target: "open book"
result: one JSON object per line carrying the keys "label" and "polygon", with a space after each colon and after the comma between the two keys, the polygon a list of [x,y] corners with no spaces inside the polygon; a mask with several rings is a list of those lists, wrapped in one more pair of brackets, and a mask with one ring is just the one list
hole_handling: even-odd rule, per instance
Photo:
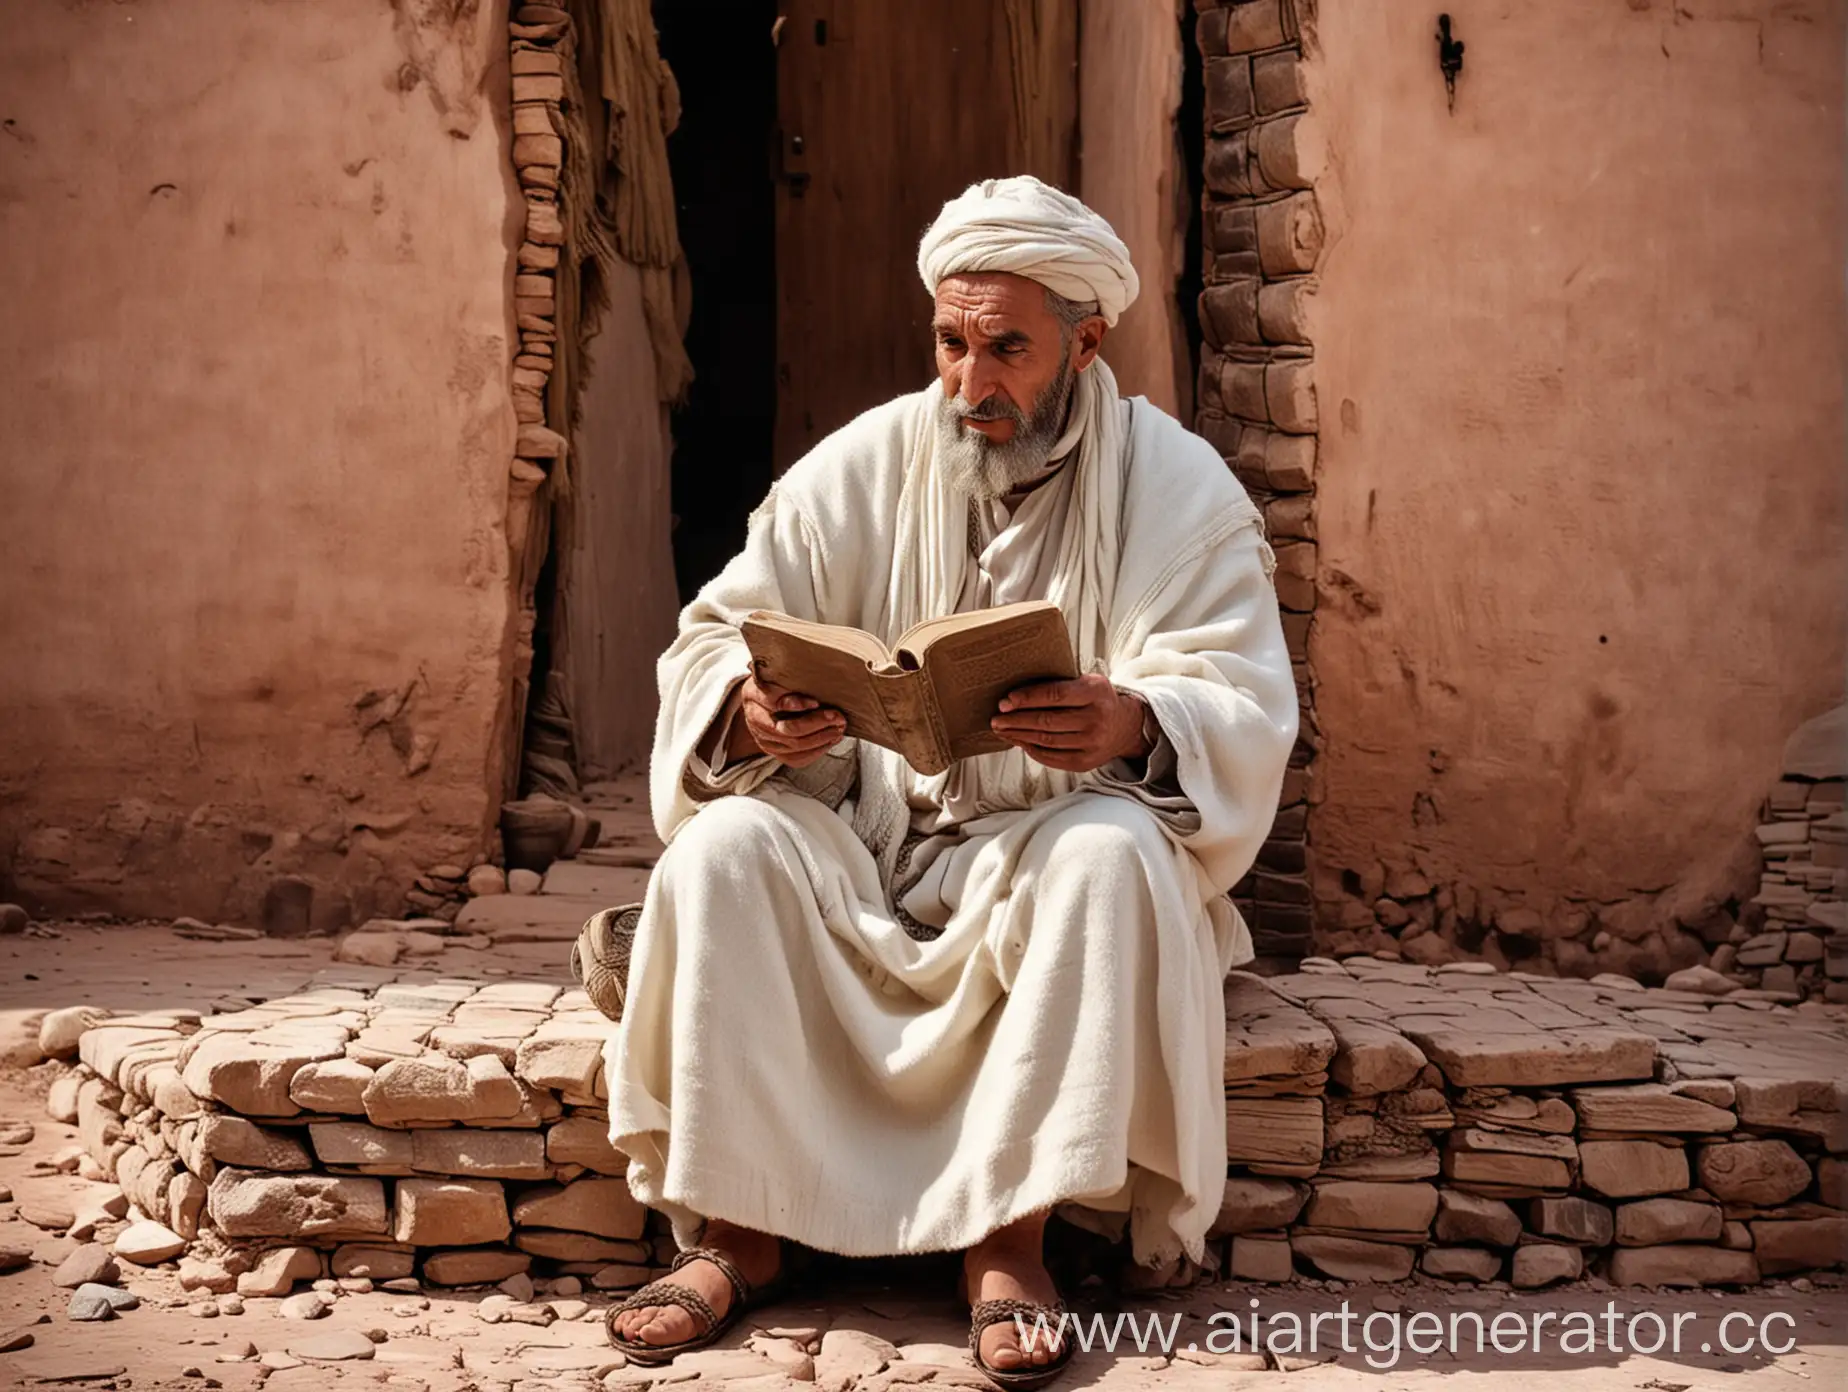
{"label": "open book", "polygon": [[865,630],[804,621],[771,611],[753,611],[741,625],[759,679],[811,697],[845,714],[848,734],[900,753],[918,773],[938,774],[958,759],[1011,747],[988,728],[1005,693],[1036,681],[1077,676],[1066,621],[1057,605],[1034,600],[927,620],[906,631],[891,649]]}

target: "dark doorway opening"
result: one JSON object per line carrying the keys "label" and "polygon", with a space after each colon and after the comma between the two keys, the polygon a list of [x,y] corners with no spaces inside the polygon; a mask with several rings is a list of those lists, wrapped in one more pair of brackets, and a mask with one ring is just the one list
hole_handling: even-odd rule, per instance
{"label": "dark doorway opening", "polygon": [[685,341],[696,374],[688,399],[673,415],[672,503],[677,587],[683,604],[742,547],[748,516],[770,486],[776,395],[776,250],[772,157],[776,116],[776,53],[771,34],[778,14],[774,0],[744,0],[722,10],[657,0],[653,7],[661,52],[682,90],[682,121],[667,143],[680,235],[692,289],[690,321]]}
{"label": "dark doorway opening", "polygon": [[1197,381],[1202,349],[1202,333],[1198,301],[1204,287],[1203,204],[1204,199],[1205,111],[1204,64],[1197,40],[1198,13],[1193,6],[1184,7],[1181,20],[1182,85],[1180,105],[1175,118],[1176,155],[1175,168],[1181,187],[1178,193],[1183,205],[1184,254],[1176,289],[1180,315],[1190,355],[1189,380]]}

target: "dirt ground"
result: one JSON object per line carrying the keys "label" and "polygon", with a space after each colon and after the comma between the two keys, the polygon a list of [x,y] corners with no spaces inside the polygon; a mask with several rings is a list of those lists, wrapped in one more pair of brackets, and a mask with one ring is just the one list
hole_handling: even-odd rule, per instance
{"label": "dirt ground", "polygon": [[[1753,1293],[1608,1290],[1593,1281],[1541,1292],[1465,1288],[1421,1279],[1388,1287],[1310,1282],[1286,1288],[1227,1282],[1125,1302],[1103,1291],[1080,1292],[1076,1307],[1119,1333],[1114,1353],[1100,1345],[1079,1354],[1061,1387],[1187,1391],[1273,1384],[1285,1376],[1315,1389],[1444,1383],[1460,1391],[1544,1374],[1550,1392],[1672,1392],[1730,1385],[1848,1387],[1848,1297],[1839,1274],[1773,1284]],[[174,1267],[122,1270],[140,1305],[105,1322],[75,1323],[66,1316],[69,1293],[52,1286],[52,1264],[38,1260],[0,1278],[0,1349],[29,1333],[30,1345],[0,1353],[0,1387],[301,1389],[378,1385],[420,1392],[454,1392],[732,1381],[769,1392],[792,1384],[743,1346],[754,1328],[856,1330],[899,1346],[902,1357],[860,1381],[867,1392],[905,1382],[976,1383],[962,1350],[967,1327],[944,1262],[842,1265],[801,1298],[753,1313],[727,1341],[739,1354],[656,1371],[630,1367],[605,1344],[600,1316],[609,1299],[592,1291],[548,1325],[485,1322],[477,1311],[488,1290],[340,1293],[329,1316],[308,1323],[281,1317],[278,1299],[246,1299],[242,1314],[200,1317],[206,1293],[182,1293]],[[63,924],[57,937],[8,938],[0,949],[0,1042],[20,1037],[36,1012],[69,1003],[208,1008],[219,998],[277,994],[295,988],[330,960],[331,942],[190,943],[164,931]],[[0,1247],[42,1248],[51,1237],[19,1217],[19,1202],[61,1194],[78,1199],[90,1184],[52,1168],[52,1155],[77,1143],[76,1130],[45,1118],[41,1098],[55,1065],[0,1070],[0,1122],[30,1121],[32,1139],[0,1147]],[[484,954],[450,950],[430,967],[511,975],[558,975],[558,945],[541,944]],[[289,1351],[339,1329],[370,1333],[370,1359],[333,1362],[303,1360]],[[1681,1351],[1637,1352],[1658,1334],[1670,1335],[1679,1320]],[[1476,1348],[1475,1325],[1501,1329],[1503,1351]],[[1247,1352],[1254,1310],[1272,1351],[1258,1357]],[[1318,1352],[1307,1350],[1306,1321],[1319,1313]],[[1560,1341],[1573,1311],[1593,1317],[1579,1321],[1565,1351]],[[1241,1351],[1230,1353],[1230,1319],[1240,1322]],[[1596,1348],[1582,1350],[1587,1326],[1596,1331]],[[1350,1351],[1340,1352],[1344,1304]],[[1460,1345],[1444,1349],[1454,1321]],[[1292,1343],[1292,1316],[1306,1328]],[[1537,1319],[1544,1346],[1531,1346]]]}

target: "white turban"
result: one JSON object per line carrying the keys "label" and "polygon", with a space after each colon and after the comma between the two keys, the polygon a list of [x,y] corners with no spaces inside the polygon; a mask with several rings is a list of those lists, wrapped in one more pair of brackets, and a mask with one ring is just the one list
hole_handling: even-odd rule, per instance
{"label": "white turban", "polygon": [[1139,282],[1127,248],[1104,219],[1078,200],[1029,175],[979,182],[948,203],[925,234],[919,248],[918,269],[928,290],[934,295],[941,279],[960,273],[1009,272],[1032,279],[1071,301],[1096,301],[1106,323],[1113,326],[1139,293]]}

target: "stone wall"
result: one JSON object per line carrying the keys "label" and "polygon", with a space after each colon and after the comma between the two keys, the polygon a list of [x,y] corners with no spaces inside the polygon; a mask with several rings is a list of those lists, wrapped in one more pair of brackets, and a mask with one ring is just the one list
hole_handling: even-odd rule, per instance
{"label": "stone wall", "polygon": [[409,7],[341,0],[305,7],[204,0],[192,6],[21,6],[0,37],[0,85],[9,95],[0,150],[0,286],[13,310],[0,337],[0,394],[9,450],[0,502],[11,528],[0,554],[0,877],[26,903],[255,920],[267,889],[291,874],[316,893],[307,915],[325,924],[392,906],[421,866],[478,858],[491,830],[511,638],[505,515],[516,424],[511,399],[512,265],[521,207],[508,159],[505,7]]}
{"label": "stone wall", "polygon": [[[1644,988],[1617,976],[1563,983],[1467,963],[1434,968],[1309,958],[1294,975],[1229,977],[1224,1072],[1229,1179],[1206,1263],[1244,1281],[1399,1280],[1411,1275],[1536,1287],[1593,1274],[1627,1285],[1743,1285],[1788,1272],[1841,1265],[1848,1242],[1848,1025],[1840,1008],[1734,986],[1724,995]],[[650,1278],[673,1250],[661,1218],[644,1213],[625,1188],[626,1159],[610,1147],[602,1046],[612,1027],[574,989],[337,965],[299,993],[270,1001],[224,1000],[221,1010],[117,1016],[75,1005],[45,1017],[39,1051],[74,1063],[49,1088],[48,1111],[80,1128],[84,1173],[121,1186],[88,1235],[114,1222],[155,1221],[172,1230],[156,1261],[179,1256],[187,1288],[274,1295],[322,1274],[457,1286],[536,1276],[623,1290]],[[1130,1273],[1133,1287],[1191,1284],[1201,1269],[1183,1261]]]}
{"label": "stone wall", "polygon": [[1687,991],[1649,990],[1617,975],[1566,983],[1464,962],[1436,969],[1358,958],[1344,964],[1308,958],[1299,973],[1262,980],[1236,972],[1228,982],[1227,1105],[1231,1176],[1213,1236],[1226,1242],[1212,1256],[1241,1280],[1401,1280],[1416,1271],[1441,1280],[1542,1287],[1590,1276],[1627,1286],[1745,1285],[1790,1272],[1842,1265],[1848,1251],[1848,1088],[1848,1032],[1839,1009],[1731,986],[1724,1000]]}
{"label": "stone wall", "polygon": [[72,1009],[50,1016],[40,1040],[55,1054],[79,1053],[81,1063],[51,1090],[51,1114],[78,1123],[94,1171],[115,1180],[138,1213],[195,1244],[180,1273],[188,1289],[285,1294],[293,1280],[332,1274],[460,1285],[494,1283],[529,1270],[538,1257],[552,1275],[574,1275],[601,1290],[640,1285],[655,1266],[654,1228],[621,1177],[627,1161],[609,1146],[601,1048],[610,1028],[581,992],[533,982],[468,983],[447,979],[372,988],[380,972],[352,966],[325,973],[323,985],[287,998],[204,1017],[188,1012],[106,1018]]}
{"label": "stone wall", "polygon": [[[1848,348],[1840,258],[1846,224],[1842,58],[1848,10],[1825,0],[1726,4],[1583,0],[1514,8],[1467,1],[1445,6],[1466,49],[1449,110],[1431,11],[1387,6],[1321,6],[1306,70],[1309,111],[1326,151],[1313,181],[1324,245],[1306,318],[1320,411],[1315,506],[1315,718],[1321,739],[1309,824],[1319,925],[1371,934],[1359,911],[1393,899],[1377,926],[1397,936],[1398,918],[1474,908],[1478,923],[1557,932],[1605,968],[1653,975],[1704,960],[1717,943],[1684,940],[1688,921],[1663,908],[1751,902],[1762,870],[1755,834],[1791,731],[1841,700],[1848,600],[1842,379]],[[1512,935],[1513,956],[1541,948],[1530,930]]]}
{"label": "stone wall", "polygon": [[1203,339],[1195,423],[1261,505],[1278,562],[1275,581],[1302,706],[1302,733],[1286,774],[1280,812],[1252,874],[1233,892],[1261,955],[1300,955],[1310,949],[1311,897],[1308,820],[1315,785],[1312,761],[1321,744],[1308,646],[1318,604],[1315,498],[1319,415],[1306,313],[1323,244],[1323,226],[1314,186],[1316,160],[1308,140],[1303,18],[1313,8],[1287,0],[1198,1],[1197,39],[1205,70],[1204,289],[1199,305]]}

